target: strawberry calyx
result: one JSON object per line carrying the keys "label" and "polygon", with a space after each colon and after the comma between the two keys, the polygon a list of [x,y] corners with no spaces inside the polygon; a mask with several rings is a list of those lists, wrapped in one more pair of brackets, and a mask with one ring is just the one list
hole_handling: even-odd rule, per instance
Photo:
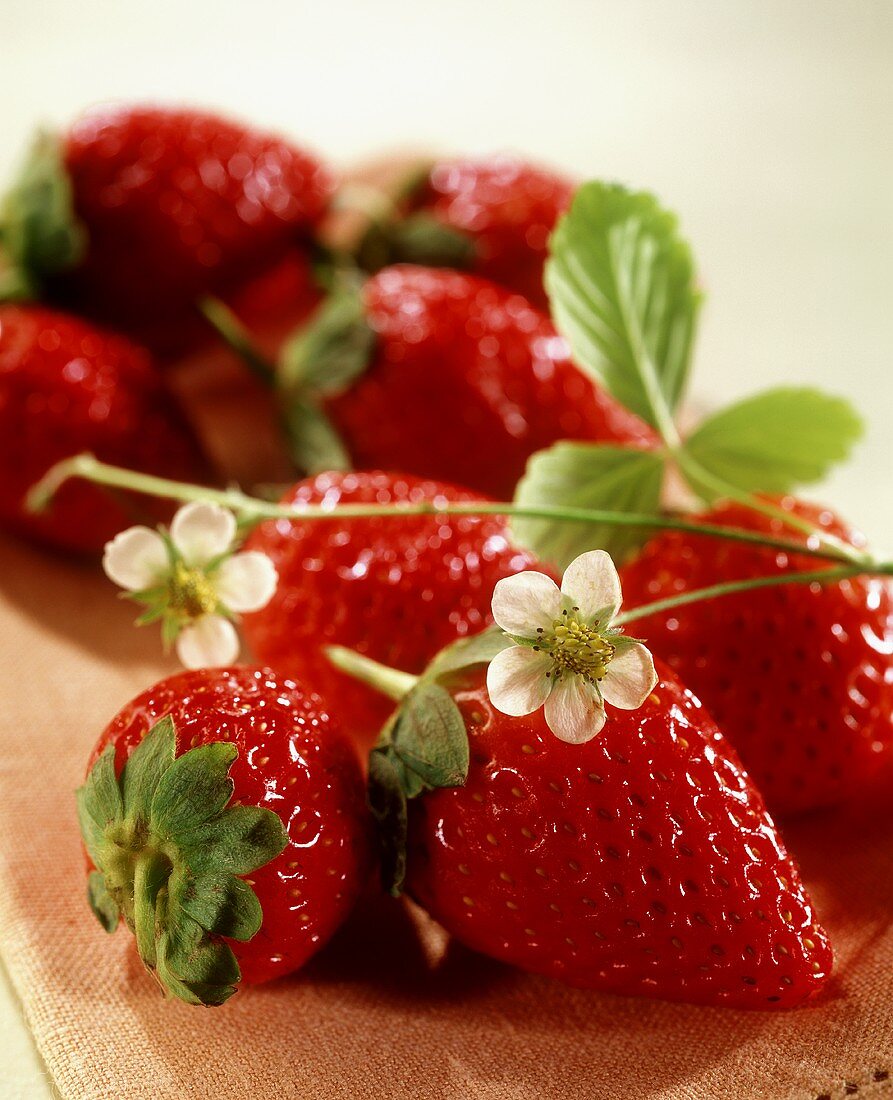
{"label": "strawberry calyx", "polygon": [[340,270],[335,273],[329,293],[308,323],[299,327],[285,343],[276,363],[270,363],[254,345],[251,335],[229,309],[217,299],[206,299],[201,305],[202,312],[218,333],[260,379],[277,393],[282,421],[292,458],[299,470],[308,475],[330,470],[341,471],[352,469],[349,451],[322,407],[325,399],[344,392],[369,366],[375,345],[375,334],[366,319],[362,296],[363,279],[355,270]]}
{"label": "strawberry calyx", "polygon": [[472,268],[477,253],[476,244],[470,235],[445,224],[433,215],[423,210],[408,214],[398,220],[373,222],[365,232],[353,257],[358,266],[369,273],[374,273],[389,265],[406,263],[432,267],[443,267],[464,270]]}
{"label": "strawberry calyx", "polygon": [[14,183],[4,197],[0,211],[0,231],[5,262],[0,281],[0,300],[18,300],[38,297],[43,278],[74,268],[81,261],[86,248],[86,232],[75,215],[71,181],[65,166],[60,138],[53,134],[41,131],[37,136]]}
{"label": "strawberry calyx", "polygon": [[288,840],[278,815],[260,806],[229,806],[235,788],[228,773],[239,752],[232,742],[213,742],[176,755],[176,727],[170,715],[157,722],[137,746],[116,778],[114,745],[107,746],[76,795],[82,838],[94,868],[88,879],[88,899],[94,914],[107,932],[114,931],[121,918],[135,934],[141,960],[167,994],[191,1004],[220,1005],[235,993],[241,977],[238,961],[226,940],[248,941],[258,932],[264,916],[256,893],[242,877],[267,864],[283,850]]}
{"label": "strawberry calyx", "polygon": [[344,647],[332,646],[325,650],[330,661],[337,667],[398,702],[397,710],[389,717],[369,755],[368,802],[378,828],[383,886],[395,897],[402,895],[405,877],[408,818],[408,801],[430,790],[464,786],[469,769],[469,742],[464,716],[444,683],[463,669],[485,662],[512,643],[498,631],[488,629],[483,634],[457,641],[441,651],[418,677],[390,668]]}

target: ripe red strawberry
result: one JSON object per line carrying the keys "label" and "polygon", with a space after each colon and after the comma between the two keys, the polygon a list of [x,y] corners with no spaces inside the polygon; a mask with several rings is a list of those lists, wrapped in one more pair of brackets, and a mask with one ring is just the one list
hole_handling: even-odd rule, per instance
{"label": "ripe red strawberry", "polygon": [[[634,626],[655,654],[667,661],[710,710],[775,812],[791,813],[826,805],[863,791],[888,767],[893,743],[893,664],[893,590],[888,580],[862,577],[823,587],[799,585],[752,591],[690,606],[637,621]],[[814,559],[726,541],[668,531],[652,540],[622,572],[625,602],[630,607],[720,582],[789,571],[825,568]],[[738,505],[723,505],[701,517],[706,522],[791,537],[791,532],[780,522]],[[830,512],[787,497],[780,505],[858,547],[864,540]]]}
{"label": "ripe red strawberry", "polygon": [[97,916],[110,932],[121,914],[136,933],[140,956],[168,993],[194,1003],[219,1004],[235,991],[237,982],[258,983],[296,970],[327,941],[349,912],[370,872],[370,833],[360,768],[354,750],[328,715],[319,697],[265,669],[233,668],[180,673],[158,683],[125,706],[104,731],[90,759],[87,783],[79,794],[79,812],[91,866],[90,899]]}
{"label": "ripe red strawberry", "polygon": [[458,940],[498,959],[579,985],[617,993],[748,1008],[790,1007],[804,1001],[822,988],[833,961],[828,940],[760,797],[708,714],[668,669],[659,666],[660,683],[639,711],[612,710],[603,732],[585,745],[562,744],[546,726],[542,710],[523,718],[508,718],[491,706],[481,665],[444,681],[464,720],[469,740],[469,769],[464,785],[425,790],[408,799],[407,891]]}
{"label": "ripe red strawberry", "polygon": [[281,138],[205,112],[149,106],[99,107],[77,121],[63,140],[62,158],[72,192],[74,213],[86,234],[86,254],[69,275],[51,281],[69,305],[126,330],[159,351],[177,350],[199,321],[192,311],[195,300],[209,293],[219,294],[275,263],[293,242],[307,239],[327,205],[333,186],[332,178],[315,158]]}
{"label": "ripe red strawberry", "polygon": [[24,513],[23,498],[30,487],[57,461],[87,450],[105,461],[144,472],[184,480],[204,480],[206,470],[196,442],[161,383],[147,353],[128,341],[74,317],[39,307],[0,305],[0,523],[64,548],[93,551],[133,521],[136,507],[145,507],[142,499],[119,496],[84,482],[71,482],[62,487],[49,512],[37,516]]}
{"label": "ripe red strawberry", "polygon": [[[489,623],[492,590],[499,579],[531,566],[532,556],[511,546],[503,518],[466,516],[448,519],[424,516],[401,518],[354,518],[335,522],[275,520],[264,522],[249,538],[245,548],[270,555],[280,578],[275,596],[263,610],[243,616],[243,632],[258,660],[317,685],[345,731],[368,744],[377,734],[391,707],[380,695],[333,668],[321,648],[335,642],[397,667],[420,673],[435,653],[455,639],[478,632]],[[378,472],[328,473],[300,482],[282,498],[287,504],[390,504],[436,500],[467,501],[476,499],[474,494],[447,484]]]}
{"label": "ripe red strawberry", "polygon": [[561,439],[581,439],[648,447],[654,440],[651,430],[576,368],[550,321],[522,298],[477,277],[449,271],[406,266],[385,269],[368,281],[362,292],[363,312],[375,339],[367,366],[345,390],[324,400],[324,409],[344,442],[356,468],[396,469],[467,485],[496,499],[510,498],[531,454]]}
{"label": "ripe red strawberry", "polygon": [[496,156],[489,159],[441,160],[433,166],[422,190],[415,198],[412,209],[428,211],[441,223],[470,237],[475,245],[470,270],[524,296],[540,309],[547,310],[548,304],[543,285],[543,266],[547,257],[548,239],[559,218],[570,206],[575,186],[571,182],[553,173],[509,156]]}

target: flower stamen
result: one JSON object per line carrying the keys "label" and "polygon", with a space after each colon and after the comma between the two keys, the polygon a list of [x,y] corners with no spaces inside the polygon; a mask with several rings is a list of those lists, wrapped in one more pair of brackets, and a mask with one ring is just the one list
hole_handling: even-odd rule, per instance
{"label": "flower stamen", "polygon": [[177,561],[174,565],[168,583],[168,592],[169,606],[186,620],[193,621],[213,613],[217,609],[218,599],[213,583],[203,570],[190,568],[182,561]]}

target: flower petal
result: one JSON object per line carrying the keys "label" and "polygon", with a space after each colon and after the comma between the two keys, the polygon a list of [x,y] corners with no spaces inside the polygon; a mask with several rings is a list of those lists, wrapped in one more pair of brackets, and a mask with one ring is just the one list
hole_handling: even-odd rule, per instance
{"label": "flower petal", "polygon": [[608,665],[606,674],[600,685],[604,699],[612,705],[625,710],[634,710],[639,708],[657,685],[658,678],[650,651],[639,642],[634,642],[616,654]]}
{"label": "flower petal", "polygon": [[552,579],[540,572],[529,570],[499,580],[495,586],[492,601],[492,614],[497,625],[506,632],[517,637],[534,638],[538,628],[550,630],[561,609],[561,597],[559,589]]}
{"label": "flower petal", "polygon": [[514,646],[497,654],[490,663],[487,673],[487,687],[491,702],[496,709],[511,716],[522,716],[538,710],[546,700],[553,684],[546,676],[551,667],[551,661],[547,654],[522,646]]}
{"label": "flower petal", "polygon": [[232,513],[216,504],[204,501],[198,501],[187,504],[178,510],[171,524],[171,539],[188,566],[201,566],[226,551],[234,540],[237,529],[236,519]]}
{"label": "flower petal", "polygon": [[121,532],[105,545],[102,565],[106,574],[112,581],[128,591],[137,591],[151,587],[161,581],[168,571],[170,564],[164,541],[156,531],[144,526],[134,526]]}
{"label": "flower petal", "polygon": [[619,577],[611,556],[603,550],[592,550],[581,555],[571,562],[564,574],[561,589],[563,595],[579,608],[583,619],[589,623],[601,612],[603,627],[617,612],[621,604],[621,587]]}
{"label": "flower petal", "polygon": [[581,677],[574,675],[564,675],[553,689],[545,705],[545,719],[548,726],[558,739],[571,744],[586,743],[599,733],[606,721],[605,711],[596,690]]}
{"label": "flower petal", "polygon": [[220,600],[227,609],[234,612],[248,612],[260,610],[270,601],[277,587],[278,575],[275,566],[269,556],[259,551],[248,551],[236,554],[224,561],[214,576],[215,587]]}
{"label": "flower petal", "polygon": [[182,630],[177,637],[176,646],[177,655],[185,667],[193,669],[231,665],[237,658],[240,650],[239,638],[231,622],[218,615],[208,615]]}

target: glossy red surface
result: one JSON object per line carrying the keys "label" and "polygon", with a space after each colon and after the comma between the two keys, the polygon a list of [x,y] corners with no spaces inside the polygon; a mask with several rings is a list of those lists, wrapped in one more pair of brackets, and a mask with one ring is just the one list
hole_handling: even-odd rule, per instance
{"label": "glossy red surface", "polygon": [[235,785],[234,801],[268,808],[282,818],[290,844],[278,857],[249,877],[263,908],[263,925],[248,943],[230,942],[246,983],[261,982],[296,970],[325,943],[346,917],[368,877],[371,857],[370,827],[361,772],[354,749],[331,720],[321,699],[290,680],[263,669],[233,668],[180,673],[158,683],[125,706],[103,733],[91,756],[87,772],[107,744],[115,744],[117,771],[155,722],[171,714],[177,727],[178,753],[216,741],[234,742],[240,751],[230,773]]}
{"label": "glossy red surface", "polygon": [[0,304],[0,523],[70,550],[95,550],[136,519],[159,513],[151,501],[110,492],[84,482],[68,482],[57,495],[51,511],[37,517],[24,513],[24,494],[57,461],[87,450],[106,462],[181,480],[205,480],[206,470],[198,446],[169,395],[164,390],[148,354],[125,339],[95,327],[75,317],[38,307]]}
{"label": "glossy red surface", "polygon": [[[338,642],[394,667],[418,674],[441,648],[457,638],[478,632],[489,623],[492,592],[498,579],[534,565],[532,556],[511,546],[504,521],[498,517],[435,518],[430,516],[299,522],[275,519],[262,524],[249,538],[247,547],[270,555],[281,577],[274,598],[263,610],[243,617],[244,634],[259,660],[298,675],[320,691],[346,731],[364,743],[372,741],[394,705],[384,697],[330,666],[320,647]],[[286,503],[393,503],[432,500],[472,501],[476,495],[446,484],[378,472],[328,473],[299,483],[283,498]]]}
{"label": "glossy red surface", "polygon": [[158,350],[176,350],[196,299],[207,293],[220,293],[274,263],[294,240],[306,238],[326,207],[334,185],[329,172],[310,154],[273,135],[204,112],[146,106],[99,108],[85,115],[73,126],[67,138],[66,162],[73,184],[76,211],[87,231],[90,247],[85,261],[67,281],[67,292],[81,309],[125,327]]}
{"label": "glossy red surface", "polygon": [[[632,629],[677,672],[708,707],[740,755],[775,813],[793,813],[832,803],[865,790],[889,772],[893,750],[893,585],[887,579],[860,577],[827,587],[798,585],[750,592],[699,603],[635,622]],[[825,567],[814,559],[714,539],[669,532],[651,541],[638,558],[622,571],[624,600],[629,607],[723,581]],[[704,515],[703,521],[797,538],[796,532],[743,506],[727,505]],[[788,498],[782,505],[858,546],[863,540],[828,511]]]}
{"label": "glossy red surface", "polygon": [[466,786],[429,792],[410,802],[409,891],[448,931],[469,946],[504,961],[575,984],[619,993],[748,1008],[789,1007],[809,998],[823,986],[833,962],[830,945],[761,798],[706,711],[665,666],[659,666],[660,684],[641,709],[631,712],[611,709],[603,733],[582,747],[561,743],[549,731],[540,711],[525,718],[506,718],[491,707],[482,669],[469,673],[452,688],[469,729],[471,759]]}
{"label": "glossy red surface", "polygon": [[566,345],[546,317],[523,298],[475,276],[421,267],[399,266],[384,269],[365,284],[367,320],[379,336],[372,363],[346,393],[327,402],[327,409],[347,444],[357,468],[392,469],[467,485],[496,499],[510,499],[531,454],[561,439],[585,439],[647,447],[655,440],[649,428],[585,376],[571,362]]}
{"label": "glossy red surface", "polygon": [[509,156],[498,156],[480,160],[469,159],[443,160],[435,164],[417,206],[429,210],[442,222],[471,236],[475,243],[474,272],[528,298],[538,308],[547,310],[547,300],[543,285],[543,268],[548,252],[548,239],[558,219],[570,205],[574,190],[571,182],[553,173]]}

